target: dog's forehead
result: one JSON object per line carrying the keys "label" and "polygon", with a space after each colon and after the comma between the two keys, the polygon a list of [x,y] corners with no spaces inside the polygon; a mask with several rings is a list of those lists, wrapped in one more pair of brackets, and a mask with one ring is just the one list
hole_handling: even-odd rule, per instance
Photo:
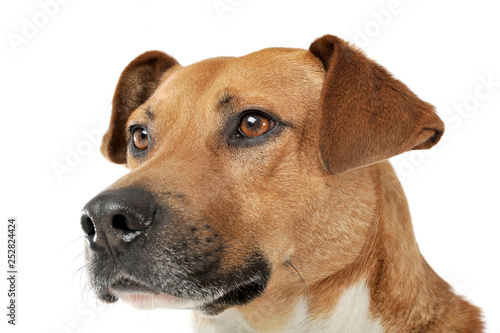
{"label": "dog's forehead", "polygon": [[242,57],[228,59],[227,63],[224,69],[221,73],[221,78],[232,80],[234,85],[239,84],[250,89],[249,85],[258,85],[258,87],[267,87],[271,86],[275,88],[284,87],[288,87],[293,88],[294,85],[299,85],[317,83],[321,80],[324,74],[320,61],[309,52],[301,49],[277,48],[269,48],[246,55]]}
{"label": "dog's forehead", "polygon": [[240,57],[221,57],[204,60],[185,67],[180,67],[172,73],[168,73],[162,84],[155,93],[151,103],[164,102],[170,105],[167,109],[172,110],[172,103],[184,112],[189,110],[199,112],[200,106],[206,109],[212,109],[229,97],[233,97],[240,102],[240,107],[244,108],[253,106],[260,107],[279,113],[281,109],[293,105],[297,108],[304,104],[310,104],[312,100],[318,100],[324,76],[324,71],[320,61],[309,52],[301,49],[269,48]]}

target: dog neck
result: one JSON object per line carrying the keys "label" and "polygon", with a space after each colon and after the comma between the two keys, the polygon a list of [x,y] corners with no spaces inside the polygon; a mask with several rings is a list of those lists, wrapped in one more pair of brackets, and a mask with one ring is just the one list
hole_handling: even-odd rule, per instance
{"label": "dog neck", "polygon": [[[479,311],[452,293],[450,286],[433,271],[420,254],[414,235],[407,203],[403,190],[388,161],[370,167],[378,196],[378,212],[368,233],[367,240],[358,259],[346,268],[318,281],[312,282],[304,281],[294,270],[288,270],[290,275],[272,279],[265,293],[247,306],[231,308],[215,318],[196,317],[197,332],[292,332],[296,333],[317,332],[382,332],[425,331],[429,329],[444,329],[468,327],[473,331],[480,323],[473,320],[467,324],[460,315],[475,315]],[[441,310],[448,308],[456,309],[457,313]]]}

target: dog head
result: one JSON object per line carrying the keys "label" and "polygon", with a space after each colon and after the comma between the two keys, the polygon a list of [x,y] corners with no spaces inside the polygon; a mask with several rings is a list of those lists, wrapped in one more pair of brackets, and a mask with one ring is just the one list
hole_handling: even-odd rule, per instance
{"label": "dog head", "polygon": [[120,298],[139,307],[174,307],[191,308],[208,315],[215,315],[232,306],[242,306],[269,291],[295,268],[308,280],[321,279],[349,265],[360,255],[376,206],[367,166],[408,150],[430,148],[440,140],[444,127],[431,105],[424,102],[385,70],[344,41],[333,36],[324,36],[313,43],[309,50],[277,48],[267,49],[238,58],[213,58],[183,68],[171,57],[159,51],[146,52],[135,59],[123,70],[115,92],[110,127],[103,140],[102,153],[113,162],[126,165],[131,171],[90,201],[83,209],[81,223],[87,239],[86,259],[91,285],[102,300],[112,302]]}

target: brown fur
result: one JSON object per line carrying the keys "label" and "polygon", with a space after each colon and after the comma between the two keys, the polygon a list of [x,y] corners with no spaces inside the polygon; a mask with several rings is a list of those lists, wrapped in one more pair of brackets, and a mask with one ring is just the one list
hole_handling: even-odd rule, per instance
{"label": "brown fur", "polygon": [[[438,142],[445,128],[431,105],[421,100],[383,68],[337,37],[324,36],[313,43],[308,51],[297,49],[267,49],[239,58],[217,58],[182,67],[172,58],[158,51],[143,54],[131,63],[122,74],[113,101],[113,113],[110,128],[103,141],[102,152],[113,162],[126,163],[132,172],[113,184],[112,189],[138,185],[156,194],[163,202],[191,220],[201,219],[229,244],[223,256],[225,270],[237,269],[252,250],[259,249],[272,264],[272,276],[263,294],[248,304],[236,307],[257,331],[274,332],[284,328],[293,315],[294,306],[308,294],[310,317],[315,320],[326,318],[334,309],[343,291],[358,281],[366,279],[371,295],[370,310],[388,332],[481,332],[483,327],[478,309],[454,294],[449,285],[436,275],[420,254],[413,232],[405,195],[389,163],[382,160],[411,149],[427,149]],[[267,110],[289,124],[265,143],[251,147],[233,147],[223,139],[226,120],[245,109]],[[147,124],[153,143],[145,158],[139,159],[127,154],[128,126],[136,123]],[[208,323],[214,319],[198,317],[198,323]]]}
{"label": "brown fur", "polygon": [[372,61],[337,37],[331,36],[324,36],[313,43],[310,48],[311,52],[319,57],[327,71],[321,98],[321,115],[319,139],[319,149],[327,167],[334,174],[382,160],[412,149],[428,149],[438,142],[444,131],[444,124],[434,112],[434,108],[429,104],[421,100],[399,81],[393,78],[384,68]]}

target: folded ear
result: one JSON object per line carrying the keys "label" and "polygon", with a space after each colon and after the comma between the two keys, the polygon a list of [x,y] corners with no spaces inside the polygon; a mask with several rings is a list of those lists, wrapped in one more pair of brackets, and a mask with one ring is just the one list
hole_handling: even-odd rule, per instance
{"label": "folded ear", "polygon": [[421,100],[401,82],[394,78],[389,72],[343,40],[334,36],[327,35],[318,39],[311,44],[309,51],[322,61],[326,74],[321,95],[318,146],[321,157],[327,169],[334,175],[345,171],[374,163],[412,149],[429,149],[438,142],[444,131],[444,124],[436,114],[433,106]]}
{"label": "folded ear", "polygon": [[162,75],[169,69],[178,64],[176,60],[163,52],[157,51],[150,51],[144,53],[133,60],[123,71],[116,87],[112,103],[112,112],[110,124],[108,131],[104,136],[101,148],[101,153],[108,159],[113,162],[120,164],[126,163],[127,148],[126,135],[126,124],[129,117],[133,111],[148,100],[161,82]]}

